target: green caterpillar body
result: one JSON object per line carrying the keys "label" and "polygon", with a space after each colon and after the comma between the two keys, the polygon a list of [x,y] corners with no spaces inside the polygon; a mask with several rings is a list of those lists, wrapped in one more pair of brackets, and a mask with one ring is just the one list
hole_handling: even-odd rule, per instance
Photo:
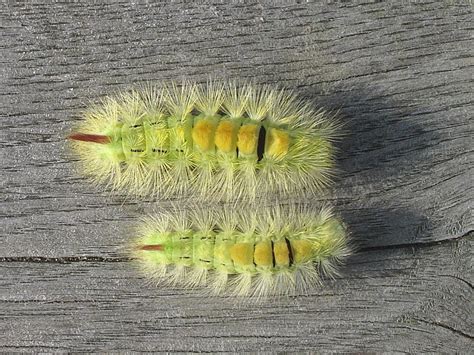
{"label": "green caterpillar body", "polygon": [[291,196],[318,192],[330,182],[333,165],[333,147],[331,142],[337,135],[337,123],[323,111],[314,111],[294,96],[284,91],[249,85],[240,86],[211,83],[202,86],[187,84],[180,87],[173,84],[161,87],[149,86],[106,99],[102,103],[85,112],[85,119],[78,128],[79,133],[71,135],[75,149],[80,156],[85,173],[100,183],[107,183],[117,190],[139,195],[156,194],[165,197],[185,195],[189,192],[215,200],[255,199],[259,195],[273,193]]}
{"label": "green caterpillar body", "polygon": [[261,209],[258,217],[243,210],[194,210],[190,212],[169,212],[154,218],[147,219],[141,227],[140,235],[132,245],[133,255],[147,275],[162,283],[189,287],[206,286],[213,293],[239,296],[262,297],[270,295],[285,295],[296,291],[301,292],[311,287],[320,280],[321,275],[333,275],[337,273],[336,268],[350,252],[347,245],[345,227],[339,219],[334,216],[329,208],[323,208],[318,211],[312,211],[305,207],[273,207]]}

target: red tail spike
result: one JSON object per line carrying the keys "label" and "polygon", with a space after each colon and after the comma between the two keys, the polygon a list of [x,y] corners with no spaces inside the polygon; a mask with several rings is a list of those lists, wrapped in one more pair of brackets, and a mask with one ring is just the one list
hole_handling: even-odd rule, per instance
{"label": "red tail spike", "polygon": [[162,251],[164,250],[164,246],[162,245],[143,245],[139,247],[139,250],[148,251]]}
{"label": "red tail spike", "polygon": [[86,142],[92,142],[102,144],[106,144],[111,142],[111,141],[110,137],[103,135],[90,134],[80,133],[73,133],[67,138],[74,140]]}

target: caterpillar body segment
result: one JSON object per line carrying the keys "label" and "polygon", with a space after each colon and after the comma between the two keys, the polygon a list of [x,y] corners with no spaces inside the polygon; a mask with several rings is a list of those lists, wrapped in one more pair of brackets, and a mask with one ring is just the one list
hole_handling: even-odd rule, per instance
{"label": "caterpillar body segment", "polygon": [[306,207],[266,207],[256,216],[247,209],[205,210],[196,209],[190,212],[165,213],[160,216],[146,219],[140,229],[139,237],[135,239],[132,248],[133,258],[139,261],[144,273],[160,283],[195,288],[203,285],[214,294],[219,294],[259,298],[271,295],[285,295],[303,292],[320,282],[321,275],[332,276],[337,274],[337,267],[349,253],[344,225],[327,207],[314,212]]}
{"label": "caterpillar body segment", "polygon": [[338,123],[324,111],[315,111],[290,93],[264,86],[225,84],[211,82],[206,85],[185,84],[181,86],[173,84],[159,88],[151,85],[112,97],[107,98],[100,104],[84,112],[85,119],[71,136],[75,150],[80,156],[85,173],[97,182],[109,184],[113,189],[139,195],[156,194],[166,198],[191,192],[207,199],[226,200],[239,198],[254,199],[259,195],[274,193],[292,196],[318,192],[330,182],[333,170],[333,140],[338,136]]}

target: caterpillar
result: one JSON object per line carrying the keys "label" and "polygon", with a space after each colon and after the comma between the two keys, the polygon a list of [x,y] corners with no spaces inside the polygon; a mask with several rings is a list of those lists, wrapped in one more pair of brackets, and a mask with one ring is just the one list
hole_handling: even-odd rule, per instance
{"label": "caterpillar", "polygon": [[320,191],[330,183],[333,172],[334,148],[332,143],[338,136],[338,122],[324,110],[315,110],[290,92],[261,85],[210,82],[204,85],[185,83],[178,85],[174,83],[161,86],[150,84],[113,96],[107,97],[84,112],[84,118],[70,138],[82,164],[84,173],[98,183],[107,185],[113,190],[139,196],[148,195],[167,197],[189,196],[189,192],[204,199],[221,200],[237,200],[243,198],[250,200],[272,193],[282,196],[289,196],[313,194]]}
{"label": "caterpillar", "polygon": [[201,286],[211,294],[248,297],[256,299],[272,295],[278,296],[304,292],[320,282],[322,276],[333,276],[338,274],[337,267],[350,253],[347,241],[345,225],[333,213],[329,207],[313,210],[304,205],[277,206],[259,208],[259,214],[248,213],[249,209],[241,206],[236,208],[220,209],[213,208],[169,211],[153,217],[146,218],[140,226],[138,234],[130,247],[132,258],[138,262],[145,275],[150,276],[160,284],[175,285],[192,288]]}

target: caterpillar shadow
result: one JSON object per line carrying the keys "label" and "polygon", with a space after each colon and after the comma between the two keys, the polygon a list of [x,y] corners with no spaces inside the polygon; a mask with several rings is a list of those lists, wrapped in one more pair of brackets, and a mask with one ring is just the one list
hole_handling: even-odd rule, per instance
{"label": "caterpillar shadow", "polygon": [[338,111],[344,126],[345,136],[338,146],[340,151],[338,164],[342,171],[341,179],[351,176],[363,174],[372,176],[372,180],[392,178],[413,171],[419,163],[419,151],[427,148],[440,137],[438,132],[431,130],[427,130],[422,121],[427,109],[418,105],[415,101],[395,99],[380,89],[361,86],[354,88],[335,87],[331,90],[333,94],[322,95],[318,88],[311,88],[302,93],[308,97],[319,107],[324,107],[332,111]]}
{"label": "caterpillar shadow", "polygon": [[407,195],[408,191],[404,186],[423,170],[422,166],[427,164],[425,152],[440,139],[439,133],[427,129],[423,114],[429,111],[410,99],[398,100],[379,89],[361,86],[356,88],[335,87],[331,89],[331,94],[321,94],[317,87],[304,88],[303,93],[317,105],[334,111],[338,110],[345,127],[346,135],[338,145],[340,149],[338,164],[342,174],[336,183],[336,205],[350,227],[355,243],[361,248],[366,248],[418,243],[430,232],[430,220],[420,211],[405,206],[412,197]]}

